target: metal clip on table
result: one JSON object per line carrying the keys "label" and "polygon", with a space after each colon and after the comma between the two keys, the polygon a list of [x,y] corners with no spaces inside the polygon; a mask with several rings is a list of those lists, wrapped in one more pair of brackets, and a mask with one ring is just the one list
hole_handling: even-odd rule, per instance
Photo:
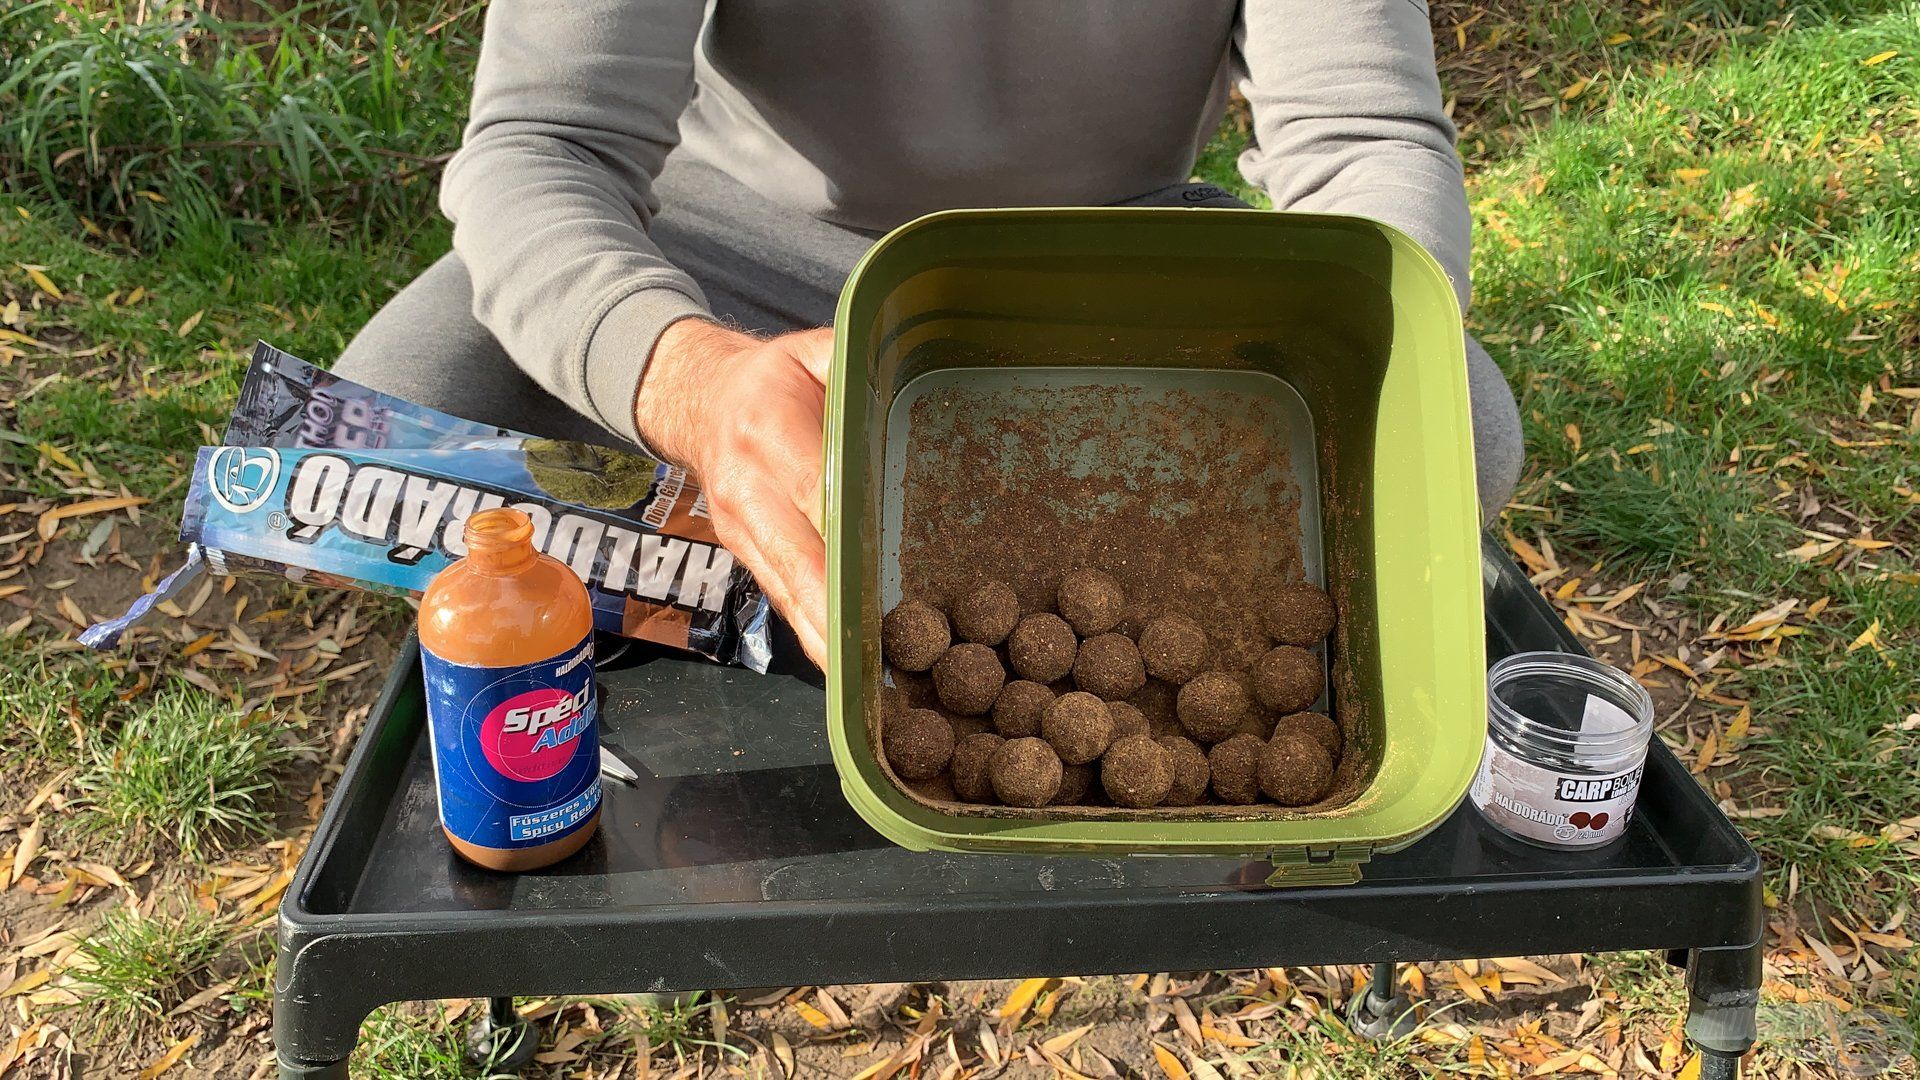
{"label": "metal clip on table", "polygon": [[[1419,844],[1369,862],[1358,885],[1267,889],[1268,864],[1215,858],[1055,858],[911,853],[872,833],[845,804],[823,739],[821,690],[808,684],[650,652],[603,672],[603,739],[640,773],[636,785],[608,784],[601,833],[579,855],[547,871],[510,877],[475,869],[454,857],[438,830],[416,653],[404,650],[281,907],[273,1031],[283,1077],[342,1077],[362,1019],[385,1002],[456,997],[493,997],[488,1029],[528,1046],[511,997],[1375,962],[1376,984],[1356,999],[1355,1027],[1377,1035],[1404,1034],[1406,1009],[1392,982],[1395,962],[1661,948],[1687,967],[1690,1033],[1708,1077],[1731,1076],[1754,1038],[1762,929],[1758,856],[1656,738],[1635,818],[1625,838],[1601,851],[1562,854],[1510,842],[1464,805]],[[1485,549],[1489,660],[1525,649],[1581,649],[1502,550]]]}

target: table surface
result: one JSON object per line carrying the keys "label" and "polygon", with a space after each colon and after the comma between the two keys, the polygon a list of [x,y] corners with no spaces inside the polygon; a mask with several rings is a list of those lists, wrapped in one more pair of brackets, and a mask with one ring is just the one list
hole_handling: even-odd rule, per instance
{"label": "table surface", "polygon": [[[609,783],[600,833],[579,855],[544,871],[508,876],[472,868],[452,855],[437,826],[416,651],[403,653],[281,906],[273,1026],[284,1063],[344,1059],[368,1010],[385,1002],[435,998],[711,989],[751,986],[913,981],[1438,959],[1632,949],[1748,951],[1761,934],[1758,858],[1673,755],[1656,738],[1634,819],[1624,839],[1597,851],[1558,853],[1510,841],[1464,806],[1412,847],[1365,863],[1359,884],[1265,888],[1266,862],[1193,856],[1123,857],[925,854],[894,847],[863,824],[844,801],[821,734],[822,692],[816,685],[643,651],[603,672],[603,740],[643,774],[637,786]],[[1506,555],[1489,545],[1484,559],[1490,660],[1524,649],[1580,648]]]}
{"label": "table surface", "polygon": [[[403,658],[368,743],[407,744],[402,753],[356,754],[338,801],[359,803],[358,822],[328,821],[298,902],[301,916],[632,911],[668,905],[857,901],[909,892],[923,896],[984,895],[1015,905],[1034,895],[1255,889],[1267,876],[1265,862],[1196,856],[1116,858],[917,853],[895,847],[863,824],[841,795],[821,724],[823,691],[795,677],[762,675],[638,649],[603,672],[603,742],[641,773],[639,784],[608,783],[599,834],[578,856],[542,872],[509,876],[476,869],[454,856],[438,830],[430,760],[419,726],[419,686],[410,652]],[[1590,882],[1718,872],[1738,874],[1753,863],[1752,851],[1657,745],[1642,806],[1623,841],[1597,851],[1558,853],[1513,842],[1464,805],[1429,836],[1401,852],[1366,863],[1360,889],[1436,883]],[[1488,550],[1489,661],[1519,649],[1578,647],[1502,554]]]}

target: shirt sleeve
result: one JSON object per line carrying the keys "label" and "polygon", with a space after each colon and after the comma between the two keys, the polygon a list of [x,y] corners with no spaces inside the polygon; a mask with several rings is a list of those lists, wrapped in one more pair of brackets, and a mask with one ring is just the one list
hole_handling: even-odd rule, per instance
{"label": "shirt sleeve", "polygon": [[1455,129],[1444,111],[1426,8],[1419,0],[1244,0],[1234,38],[1240,88],[1252,108],[1254,144],[1241,155],[1239,165],[1248,182],[1265,190],[1278,208],[1363,215],[1387,222],[1411,235],[1436,257],[1449,276],[1464,311],[1469,297],[1470,218],[1460,162],[1453,148]]}
{"label": "shirt sleeve", "polygon": [[631,408],[644,366],[660,333],[674,320],[707,313],[703,295],[691,278],[668,261],[647,233],[658,208],[651,185],[678,139],[678,118],[693,92],[693,57],[704,11],[700,0],[494,0],[488,11],[465,139],[442,180],[441,208],[455,223],[453,245],[474,281],[474,314],[519,365],[549,392],[617,435],[639,442]]}

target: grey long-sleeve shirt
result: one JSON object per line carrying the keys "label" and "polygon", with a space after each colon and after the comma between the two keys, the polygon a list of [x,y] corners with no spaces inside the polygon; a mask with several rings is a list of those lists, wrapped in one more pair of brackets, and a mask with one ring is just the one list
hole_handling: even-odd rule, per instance
{"label": "grey long-sleeve shirt", "polygon": [[1186,180],[1236,81],[1252,107],[1255,143],[1239,160],[1242,173],[1283,208],[1367,214],[1403,228],[1436,255],[1466,301],[1469,218],[1451,124],[1443,111],[1424,5],[1415,0],[713,0],[710,13],[699,0],[494,0],[489,10],[465,143],[446,171],[441,201],[474,284],[475,315],[542,386],[618,435],[638,441],[631,406],[652,344],[670,322],[706,311],[698,285],[663,257],[646,232],[657,206],[650,185],[675,145],[780,204],[850,227],[884,230],[926,212],[953,207],[1108,204]]}

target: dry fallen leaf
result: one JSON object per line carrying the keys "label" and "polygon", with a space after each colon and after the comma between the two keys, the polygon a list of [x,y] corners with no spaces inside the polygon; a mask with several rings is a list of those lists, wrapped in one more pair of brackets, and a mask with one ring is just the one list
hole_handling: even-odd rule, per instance
{"label": "dry fallen leaf", "polygon": [[26,870],[38,853],[44,832],[43,818],[36,816],[33,822],[23,831],[13,856],[9,885],[17,884],[25,874]]}
{"label": "dry fallen leaf", "polygon": [[810,1025],[822,1031],[831,1030],[831,1024],[827,1016],[815,1007],[803,1000],[797,999],[791,1003],[795,1011]]}
{"label": "dry fallen leaf", "polygon": [[48,510],[40,515],[38,523],[38,534],[42,540],[51,540],[58,530],[59,522],[68,518],[108,512],[146,504],[151,500],[136,496],[120,496],[105,498],[98,498],[64,505]]}
{"label": "dry fallen leaf", "polygon": [[1879,640],[1881,621],[1877,618],[1870,623],[1869,627],[1848,645],[1846,651],[1850,653],[1862,648],[1871,646],[1878,652],[1882,647]]}
{"label": "dry fallen leaf", "polygon": [[33,284],[52,299],[57,301],[64,300],[64,296],[61,291],[46,274],[43,268],[24,264],[15,264],[24,270]]}
{"label": "dry fallen leaf", "polygon": [[1011,1018],[1025,1011],[1052,980],[1045,978],[1026,979],[1018,985],[996,1013],[1003,1018]]}
{"label": "dry fallen leaf", "polygon": [[1095,1025],[1087,1024],[1046,1040],[1039,1045],[1043,1053],[1062,1054],[1077,1041],[1091,1031]]}
{"label": "dry fallen leaf", "polygon": [[1158,1042],[1153,1042],[1152,1047],[1154,1056],[1163,1073],[1171,1080],[1192,1080],[1190,1073],[1173,1052]]}
{"label": "dry fallen leaf", "polygon": [[199,1031],[195,1030],[186,1037],[173,1044],[164,1054],[138,1073],[137,1080],[153,1080],[176,1065],[198,1041],[200,1037]]}

